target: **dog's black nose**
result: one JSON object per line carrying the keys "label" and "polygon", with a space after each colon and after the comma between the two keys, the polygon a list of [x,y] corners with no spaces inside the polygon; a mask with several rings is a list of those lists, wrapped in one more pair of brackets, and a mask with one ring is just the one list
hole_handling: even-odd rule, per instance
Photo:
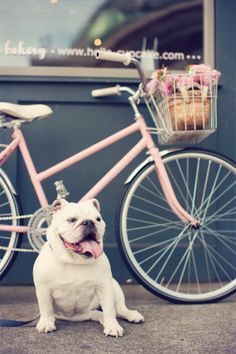
{"label": "dog's black nose", "polygon": [[85,220],[82,222],[82,226],[83,225],[87,227],[90,228],[94,227],[94,223],[90,220]]}

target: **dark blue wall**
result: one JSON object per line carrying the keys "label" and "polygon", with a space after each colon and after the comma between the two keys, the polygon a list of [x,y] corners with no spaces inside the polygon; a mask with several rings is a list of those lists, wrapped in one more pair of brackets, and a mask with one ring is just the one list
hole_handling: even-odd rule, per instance
{"label": "dark blue wall", "polygon": [[236,42],[235,38],[236,34],[236,2],[233,0],[216,0],[216,7],[215,5],[216,13],[215,21],[216,45],[215,43],[216,51],[215,60],[217,69],[223,73],[220,81],[222,86],[219,92],[218,117],[218,132],[216,136],[215,145],[217,150],[236,160],[236,118],[235,114],[236,110]]}
{"label": "dark blue wall", "polygon": [[[91,89],[115,84],[118,80],[79,79],[73,78],[0,77],[0,101],[6,101],[24,103],[30,103],[45,102],[53,108],[54,114],[49,118],[24,126],[24,132],[38,170],[42,170],[85,147],[132,123],[132,112],[124,97],[94,100],[90,94]],[[235,67],[236,47],[235,37],[236,33],[236,2],[232,0],[216,0],[216,54],[216,68],[222,72],[221,85],[219,92],[219,98],[218,131],[205,141],[202,145],[226,155],[236,160],[236,121],[235,117],[236,99],[236,71]],[[111,147],[108,152],[103,151],[53,178],[48,179],[44,184],[50,202],[54,200],[56,196],[53,187],[54,179],[63,179],[68,189],[71,193],[71,200],[77,201],[94,182],[98,179],[117,161],[124,155],[137,140],[136,135]],[[115,219],[117,211],[117,205],[123,192],[123,182],[134,166],[146,156],[142,155],[128,168],[105,190],[98,197],[101,204],[104,218],[107,224],[106,245],[106,251],[111,261],[114,276],[123,282],[131,277],[119,254],[116,243],[117,231],[115,227]],[[22,196],[21,201],[25,213],[38,209],[38,204],[26,173],[21,157],[17,154],[10,162],[7,167],[18,192]],[[27,254],[19,254],[13,266],[4,279],[2,283],[32,283],[32,266],[36,256]],[[0,131],[1,141],[9,141],[9,131]],[[126,80],[121,83],[137,87],[137,83],[133,80]],[[22,247],[29,247],[27,237],[23,235]]]}

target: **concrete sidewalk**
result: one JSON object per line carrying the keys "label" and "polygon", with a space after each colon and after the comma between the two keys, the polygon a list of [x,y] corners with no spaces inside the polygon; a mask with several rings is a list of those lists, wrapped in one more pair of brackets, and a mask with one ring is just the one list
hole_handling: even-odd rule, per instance
{"label": "concrete sidewalk", "polygon": [[[121,354],[128,353],[141,354],[164,353],[168,354],[177,353],[205,354],[209,353],[220,354],[229,353],[236,354],[236,337],[235,333],[236,311],[236,294],[225,300],[216,304],[202,305],[174,305],[157,298],[138,285],[125,285],[123,287],[129,307],[140,311],[145,317],[145,323],[136,325],[128,323],[122,320],[118,320],[125,330],[125,337],[119,338],[105,337],[102,332],[102,328],[100,324],[93,322],[83,322],[77,323],[57,321],[57,331],[49,334],[37,334],[34,323],[23,327],[13,328],[0,328],[0,354],[11,354],[71,354],[78,353],[82,354],[113,353]],[[0,318],[25,319],[32,318],[38,311],[34,288],[30,287],[0,286]]]}

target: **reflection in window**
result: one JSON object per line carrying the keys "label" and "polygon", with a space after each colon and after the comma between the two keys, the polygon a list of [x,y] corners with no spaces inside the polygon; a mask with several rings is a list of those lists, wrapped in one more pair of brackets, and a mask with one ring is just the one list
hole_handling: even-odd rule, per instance
{"label": "reflection in window", "polygon": [[203,61],[203,0],[70,0],[12,0],[1,2],[0,8],[0,66],[15,66],[19,67],[36,66],[60,66],[117,67],[121,64],[96,61],[94,57],[94,50],[99,48],[116,51],[131,51],[136,58],[141,60],[144,67],[151,70],[164,65],[173,68],[184,68],[187,63],[198,63]]}

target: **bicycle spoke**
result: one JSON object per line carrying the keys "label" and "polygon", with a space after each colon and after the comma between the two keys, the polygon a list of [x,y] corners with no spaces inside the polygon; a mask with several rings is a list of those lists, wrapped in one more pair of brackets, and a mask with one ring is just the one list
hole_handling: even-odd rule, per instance
{"label": "bicycle spoke", "polygon": [[168,282],[167,281],[166,287],[168,288],[172,280],[175,276],[180,267],[184,260],[185,259],[184,265],[183,267],[179,281],[177,285],[176,291],[179,292],[179,288],[181,284],[183,277],[184,274],[186,269],[187,264],[189,260],[190,254],[190,250],[187,248],[180,261]]}
{"label": "bicycle spoke", "polygon": [[138,241],[141,241],[139,240],[144,239],[153,235],[158,235],[156,234],[163,233],[165,231],[172,229],[172,227],[173,226],[169,225],[165,228],[157,231],[155,231],[151,233],[140,236],[134,239],[131,239],[130,242],[131,243]]}
{"label": "bicycle spoke", "polygon": [[194,210],[196,206],[195,205],[196,194],[197,190],[198,182],[199,172],[200,164],[200,160],[198,157],[196,171],[194,182],[194,186],[193,193],[192,202],[191,215],[193,215]]}
{"label": "bicycle spoke", "polygon": [[191,202],[193,205],[193,200],[192,195],[190,191],[189,187],[187,183],[181,167],[180,168],[180,164],[179,161],[176,161],[176,163],[183,181],[187,194],[190,200],[190,204]]}
{"label": "bicycle spoke", "polygon": [[13,215],[10,213],[1,213],[0,216],[1,214],[0,220],[1,222],[1,218],[11,216]]}
{"label": "bicycle spoke", "polygon": [[213,185],[212,189],[211,194],[210,194],[200,207],[202,209],[204,205],[204,209],[205,208],[205,204],[208,203],[208,207],[206,209],[213,205],[214,203],[226,193],[235,185],[236,181],[229,186],[230,187],[225,188],[223,192],[210,202],[209,203],[209,198],[212,198],[216,191],[218,190],[222,183],[222,180],[218,185],[214,187]]}
{"label": "bicycle spoke", "polygon": [[206,207],[204,204],[204,209],[205,209],[203,213],[203,216],[201,218],[202,221],[204,221],[206,215],[211,201],[213,195],[215,190],[217,181],[219,177],[219,175],[222,167],[221,164],[218,168],[217,174],[216,174],[214,182],[210,193],[206,200],[205,200],[203,204],[207,203]]}
{"label": "bicycle spoke", "polygon": [[[160,199],[165,202],[166,202],[166,200],[164,196],[161,192],[157,187],[155,183],[149,178],[151,177],[146,177],[146,178],[152,186],[157,193],[159,198]],[[156,177],[157,179],[157,174]]]}
{"label": "bicycle spoke", "polygon": [[[161,253],[169,247],[169,243],[171,241],[175,239],[175,237],[167,241],[165,241],[158,243],[158,247],[159,247],[167,243],[168,243],[165,247],[162,247],[162,248],[151,255],[145,258],[144,259],[143,261],[139,262],[139,265],[146,263],[146,262],[155,257],[159,254]],[[138,253],[133,252],[136,254]],[[156,246],[157,248],[157,245]]]}
{"label": "bicycle spoke", "polygon": [[8,236],[0,236],[0,239],[5,240],[10,240],[10,235]]}
{"label": "bicycle spoke", "polygon": [[207,230],[207,234],[214,237],[214,238],[219,239],[217,238],[222,239],[226,241],[234,246],[236,246],[236,244],[235,237],[231,237],[223,235],[218,232],[214,230]]}
{"label": "bicycle spoke", "polygon": [[200,242],[202,239],[203,244],[203,248],[204,256],[207,272],[208,280],[208,284],[211,285],[210,268],[207,255],[207,245],[205,241],[204,235],[203,234],[201,230],[200,233],[200,238],[199,236]]}
{"label": "bicycle spoke", "polygon": [[[133,254],[137,255],[138,254],[148,251],[154,248],[159,247],[164,244],[176,240],[176,236],[174,236],[174,237],[164,241],[158,242],[157,242],[154,244],[141,249],[133,252]],[[161,252],[163,250],[162,248]]]}
{"label": "bicycle spoke", "polygon": [[159,208],[164,210],[170,212],[170,209],[167,208],[151,201],[139,196],[136,194],[135,193],[134,197],[145,202],[158,208],[159,210]]}
{"label": "bicycle spoke", "polygon": [[236,267],[235,267],[224,258],[223,257],[221,254],[208,244],[209,249],[213,252],[212,253],[216,254],[218,257],[219,258],[223,260],[232,270],[236,271]]}
{"label": "bicycle spoke", "polygon": [[[189,263],[190,258],[191,260],[190,255],[191,255],[194,261],[193,263],[195,272],[197,275],[197,271],[194,254],[194,250],[193,246],[196,238],[197,238],[198,232],[195,232],[195,233],[186,251],[187,253],[188,251],[187,256],[184,266],[182,270],[181,277],[180,277],[176,291],[179,291],[180,285],[181,287],[182,279],[186,270],[187,263]],[[200,291],[198,276],[196,276],[198,287]]]}
{"label": "bicycle spoke", "polygon": [[165,217],[161,217],[160,215],[154,214],[147,211],[144,211],[143,209],[131,206],[130,205],[130,209],[140,212],[146,215],[148,215],[157,219],[163,220],[168,222],[172,222],[172,220]]}
{"label": "bicycle spoke", "polygon": [[[133,232],[131,231],[136,231],[140,230],[147,229],[155,227],[161,227],[165,226],[170,223],[163,224],[159,224],[145,221],[141,219],[129,218],[127,218],[127,220],[132,221],[138,221],[136,222],[151,224],[149,225],[137,227],[127,228],[127,230]],[[174,226],[175,229],[179,229],[182,228],[182,221],[178,222],[176,222],[171,225],[171,229]],[[179,227],[175,227],[178,225],[179,225]]]}
{"label": "bicycle spoke", "polygon": [[138,187],[144,190],[153,196],[158,199],[160,199],[160,200],[165,202],[165,200],[163,196],[159,190],[157,190],[158,192],[159,193],[155,192],[155,193],[148,188],[143,186],[144,185],[141,185]]}
{"label": "bicycle spoke", "polygon": [[151,273],[150,272],[160,261],[169,250],[172,246],[174,246],[173,247],[168,257],[157,276],[155,279],[156,282],[157,280],[164,269],[169,260],[173,253],[178,243],[181,239],[183,234],[183,230],[175,239],[166,249],[162,254],[154,263],[147,271],[147,274]]}
{"label": "bicycle spoke", "polygon": [[[188,210],[188,199],[187,197],[191,197],[191,194],[187,195],[187,196],[186,198],[183,193],[183,192],[179,185],[179,183],[177,183],[176,179],[173,174],[169,167],[167,167],[167,171],[169,176],[171,177],[171,181],[173,181],[173,185],[174,185],[176,191],[178,191],[178,192],[182,198],[183,201],[186,206],[186,210]],[[186,173],[188,174],[188,168]]]}
{"label": "bicycle spoke", "polygon": [[[209,207],[214,203],[226,193],[230,190],[228,189],[231,189],[233,185],[234,186],[236,183],[236,182],[232,184],[227,188],[216,198],[209,204]],[[227,205],[235,199],[235,197],[231,199],[227,204]]]}
{"label": "bicycle spoke", "polygon": [[208,218],[208,221],[210,218],[210,221],[212,217],[213,218],[219,214],[225,207],[232,203],[233,202],[231,201],[236,199],[236,196],[234,197],[229,201],[226,203],[213,214],[212,213],[211,217]]}
{"label": "bicycle spoke", "polygon": [[198,209],[198,214],[196,215],[200,215],[201,213],[202,208],[204,200],[205,200],[205,196],[207,188],[210,172],[211,167],[212,165],[211,161],[209,161],[207,167],[207,169],[205,177],[204,181],[205,180],[202,194],[200,206]]}
{"label": "bicycle spoke", "polygon": [[236,185],[236,181],[232,183],[231,182],[231,186],[230,184],[225,190],[224,188],[224,191],[220,194],[211,202],[210,206],[214,203],[220,198],[227,193],[230,189]]}
{"label": "bicycle spoke", "polygon": [[[235,236],[231,236],[227,235],[227,233],[231,233],[229,234],[235,233],[235,230],[227,230],[219,229],[215,230],[210,228],[206,225],[205,225],[202,227],[206,229],[208,234],[219,237],[229,240],[234,243],[236,244],[236,238]],[[235,241],[232,241],[233,240]]]}
{"label": "bicycle spoke", "polygon": [[147,226],[138,227],[134,228],[128,228],[129,231],[132,231],[134,229],[147,228],[152,227],[157,225],[157,223],[156,222],[146,221],[148,220],[139,219],[131,217],[128,217],[127,220],[130,221],[134,221],[136,222],[148,224]]}
{"label": "bicycle spoke", "polygon": [[[225,181],[232,173],[233,172],[229,171],[228,172],[219,182],[215,189],[214,193],[217,192],[217,191],[222,185]],[[212,162],[210,161],[209,160],[209,165],[212,166]]]}
{"label": "bicycle spoke", "polygon": [[5,203],[0,204],[0,208],[3,207],[7,206],[8,204],[9,206],[9,202],[5,202]]}
{"label": "bicycle spoke", "polygon": [[218,209],[216,213],[211,216],[207,217],[204,224],[210,225],[212,222],[219,221],[219,222],[224,221],[231,221],[235,222],[236,221],[236,217],[235,217],[232,219],[228,219],[224,217],[226,216],[230,216],[234,215],[236,216],[236,207],[233,207],[226,212],[222,214],[223,213],[218,214]]}
{"label": "bicycle spoke", "polygon": [[193,249],[191,253],[191,254],[193,262],[193,266],[196,280],[196,282],[199,294],[201,293],[200,284],[198,274],[196,263],[194,252]]}
{"label": "bicycle spoke", "polygon": [[[220,258],[232,268],[235,270],[236,268],[234,267],[227,261],[215,250],[208,244],[207,247],[209,253],[211,250],[211,256],[214,260],[217,265],[226,276],[229,280],[233,280],[232,279],[226,270],[224,269],[215,256],[215,254]],[[220,277],[218,272],[217,271],[219,281],[221,282]]]}
{"label": "bicycle spoke", "polygon": [[209,250],[208,246],[205,241],[205,238],[204,240],[204,244],[203,241],[202,242],[201,238],[199,238],[205,248],[205,249],[208,254],[209,258],[212,268],[213,269],[217,279],[218,279],[218,283],[219,282],[221,287],[222,287],[222,283],[220,277],[220,276],[216,268],[214,259],[212,258],[215,258],[214,255],[213,256]]}
{"label": "bicycle spoke", "polygon": [[148,274],[152,268],[158,264],[158,263],[169,249],[173,244],[173,247],[164,264],[158,274],[156,278],[155,279],[156,282],[162,272],[165,268],[169,260],[172,256],[177,246],[177,245],[183,236],[183,235],[186,230],[187,229],[183,229],[183,231],[177,236],[175,241],[171,244],[170,245],[166,251],[164,253],[153,265],[147,272]]}
{"label": "bicycle spoke", "polygon": [[[236,256],[236,251],[232,250],[232,248],[230,248],[224,240],[228,239],[228,238],[220,234],[219,231],[212,232],[214,231],[212,230],[210,230],[211,232],[208,231],[208,233],[208,234],[212,234],[214,236],[212,237],[218,238],[216,239],[220,242],[227,248]],[[231,241],[232,243],[236,245],[236,242]],[[208,230],[208,227],[207,229]],[[230,243],[230,240],[229,241]]]}

